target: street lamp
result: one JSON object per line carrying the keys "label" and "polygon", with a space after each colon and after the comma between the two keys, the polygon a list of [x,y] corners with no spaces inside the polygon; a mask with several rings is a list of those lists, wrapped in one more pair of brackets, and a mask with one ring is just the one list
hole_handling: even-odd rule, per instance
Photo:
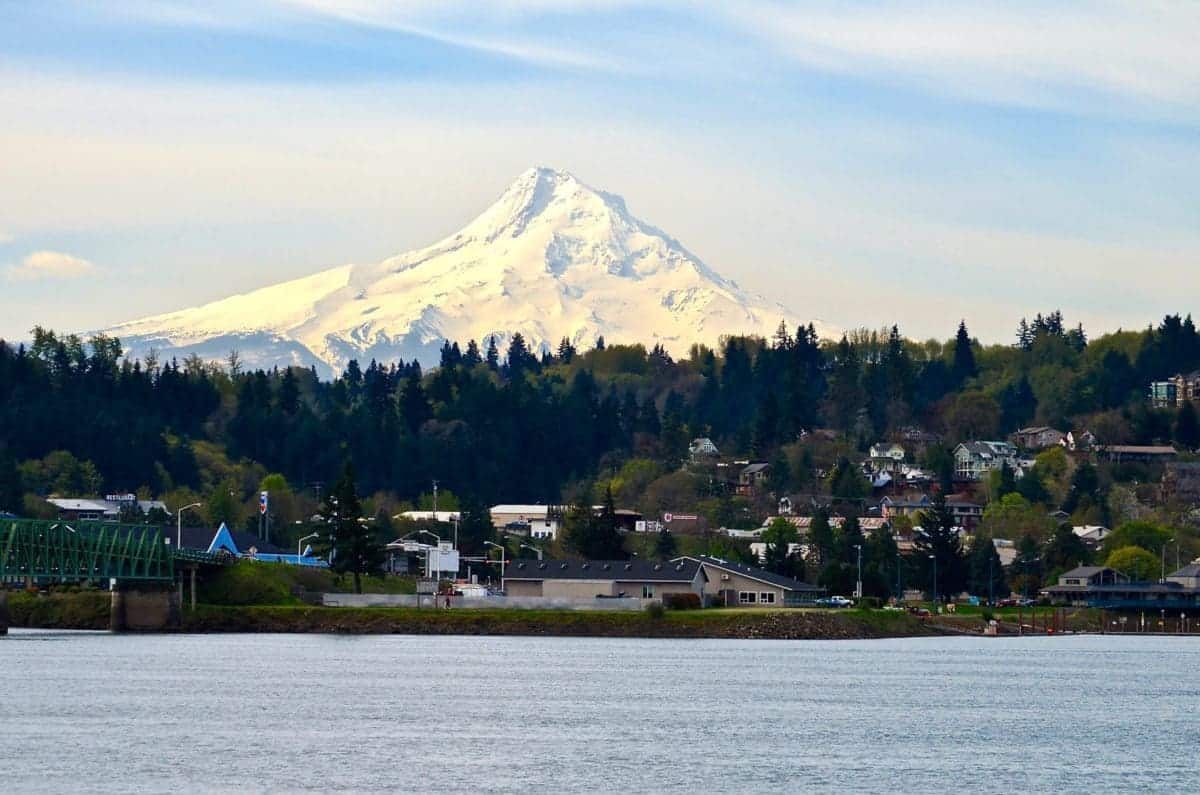
{"label": "street lamp", "polygon": [[197,502],[182,507],[177,510],[177,535],[176,548],[177,552],[181,548],[182,528],[182,515],[186,510],[202,506],[202,502]]}
{"label": "street lamp", "polygon": [[299,565],[302,554],[302,545],[305,540],[320,538],[320,533],[313,533],[299,539],[297,543],[297,565]]}
{"label": "street lamp", "polygon": [[501,568],[501,590],[504,591],[505,564],[506,550],[504,546],[490,541],[484,541],[485,545],[497,548],[501,554],[500,560]]}
{"label": "street lamp", "polygon": [[931,554],[927,556],[933,561],[933,600],[936,607],[938,601],[937,582],[937,558],[935,554]]}
{"label": "street lamp", "polygon": [[535,552],[539,561],[541,561],[543,557],[543,552],[541,548],[523,543],[519,544],[519,548],[528,549]]}
{"label": "street lamp", "polygon": [[857,551],[857,577],[855,595],[856,599],[861,599],[863,594],[862,593],[862,544],[855,544],[854,546]]}

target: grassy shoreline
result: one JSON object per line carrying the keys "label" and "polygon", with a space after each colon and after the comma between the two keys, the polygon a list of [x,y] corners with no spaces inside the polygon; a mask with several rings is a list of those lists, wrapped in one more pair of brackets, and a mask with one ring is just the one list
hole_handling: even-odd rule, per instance
{"label": "grassy shoreline", "polygon": [[[924,636],[940,634],[940,630],[906,613],[864,610],[796,610],[714,609],[666,612],[657,616],[648,612],[574,611],[495,609],[338,608],[297,605],[240,606],[200,604],[195,611],[184,609],[180,633],[446,634],[473,635],[677,638],[851,639]],[[10,598],[11,627],[94,630],[109,628],[110,595],[102,590],[44,595],[15,593]]]}

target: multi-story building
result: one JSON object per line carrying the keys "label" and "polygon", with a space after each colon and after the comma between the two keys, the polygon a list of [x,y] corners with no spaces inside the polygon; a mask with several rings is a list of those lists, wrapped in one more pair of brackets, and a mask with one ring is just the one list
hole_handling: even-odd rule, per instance
{"label": "multi-story building", "polygon": [[1176,408],[1186,402],[1200,402],[1200,371],[1187,374],[1179,374],[1165,380],[1152,382],[1149,387],[1149,398],[1153,406],[1157,408]]}
{"label": "multi-story building", "polygon": [[1001,441],[971,441],[961,443],[954,449],[955,467],[955,479],[962,481],[977,481],[982,479],[988,472],[1001,469],[1005,463],[1014,470],[1018,469],[1017,448],[1012,443]]}

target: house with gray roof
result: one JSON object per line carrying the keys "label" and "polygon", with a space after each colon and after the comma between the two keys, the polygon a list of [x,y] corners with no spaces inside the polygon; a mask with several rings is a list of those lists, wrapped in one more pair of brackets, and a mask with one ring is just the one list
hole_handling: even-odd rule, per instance
{"label": "house with gray roof", "polygon": [[953,451],[955,462],[955,479],[961,481],[978,481],[991,471],[1001,469],[1006,463],[1014,472],[1018,470],[1017,449],[1013,444],[1003,441],[969,441],[958,444]]}
{"label": "house with gray roof", "polygon": [[672,563],[679,561],[691,561],[699,564],[705,575],[704,594],[708,603],[730,607],[741,606],[796,606],[811,604],[825,593],[825,589],[799,580],[774,573],[757,567],[713,557],[700,555],[676,558]]}

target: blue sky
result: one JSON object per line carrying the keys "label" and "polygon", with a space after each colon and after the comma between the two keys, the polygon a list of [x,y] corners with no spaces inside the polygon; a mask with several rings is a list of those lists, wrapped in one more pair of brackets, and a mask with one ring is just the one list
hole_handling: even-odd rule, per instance
{"label": "blue sky", "polygon": [[1169,311],[1190,311],[1200,285],[1200,5],[1187,2],[1005,3],[592,2],[588,0],[341,2],[22,3],[0,2],[0,337],[23,338],[34,323],[78,331],[204,302],[345,262],[369,262],[431,242],[467,222],[530,165],[551,165],[625,197],[632,212],[673,234],[717,271],[814,317],[847,327],[898,324],[910,336],[950,336],[960,316],[985,340],[1008,340],[1020,315],[1058,308],[1093,331],[1144,326]]}

